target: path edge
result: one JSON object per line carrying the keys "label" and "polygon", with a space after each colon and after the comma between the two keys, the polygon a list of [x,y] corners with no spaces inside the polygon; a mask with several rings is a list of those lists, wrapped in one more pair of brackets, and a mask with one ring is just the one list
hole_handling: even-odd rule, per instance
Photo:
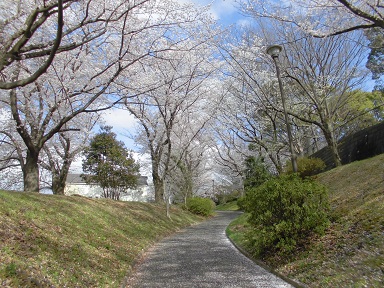
{"label": "path edge", "polygon": [[263,262],[259,260],[254,257],[247,251],[243,248],[235,243],[228,235],[227,229],[229,225],[226,228],[225,233],[227,238],[237,250],[249,259],[259,266],[263,268],[269,272],[282,279],[296,288],[309,288],[308,286],[304,284],[290,278],[270,267]]}

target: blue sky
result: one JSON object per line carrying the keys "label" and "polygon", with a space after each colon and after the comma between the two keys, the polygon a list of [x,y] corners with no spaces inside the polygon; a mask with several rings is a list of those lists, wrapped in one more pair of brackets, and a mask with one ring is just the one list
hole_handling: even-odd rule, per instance
{"label": "blue sky", "polygon": [[220,25],[227,26],[234,24],[242,24],[248,20],[245,16],[241,15],[238,8],[237,0],[177,0],[180,2],[189,2],[197,4],[197,5],[206,6],[210,5],[211,7],[210,11],[215,20],[217,20]]}

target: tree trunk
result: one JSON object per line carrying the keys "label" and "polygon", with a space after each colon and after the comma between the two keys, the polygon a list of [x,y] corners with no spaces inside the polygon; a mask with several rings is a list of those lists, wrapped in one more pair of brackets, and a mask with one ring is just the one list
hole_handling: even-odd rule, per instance
{"label": "tree trunk", "polygon": [[279,158],[279,154],[278,156],[279,151],[275,156],[272,152],[270,152],[267,150],[266,150],[268,154],[269,159],[270,159],[275,167],[275,168],[279,175],[283,172],[283,170],[280,159]]}
{"label": "tree trunk", "polygon": [[64,160],[63,166],[58,174],[53,171],[52,172],[52,186],[53,194],[60,195],[64,195],[67,177],[68,175],[70,166],[72,161]]}
{"label": "tree trunk", "polygon": [[55,175],[53,175],[52,178],[52,188],[53,194],[60,195],[64,195],[65,183],[62,182],[59,176]]}
{"label": "tree trunk", "polygon": [[158,161],[156,161],[155,157],[152,156],[152,177],[154,186],[155,198],[155,202],[158,203],[164,203],[164,179],[162,178],[161,177],[159,173],[159,165]]}
{"label": "tree trunk", "polygon": [[166,214],[167,218],[171,219],[170,212],[170,205],[169,201],[170,203],[169,199],[170,201],[169,197],[167,197],[166,202]]}
{"label": "tree trunk", "polygon": [[333,160],[336,168],[337,167],[338,167],[342,165],[341,160],[339,155],[336,141],[334,141],[333,140],[332,145],[328,146],[330,147],[333,158]]}
{"label": "tree trunk", "polygon": [[324,135],[329,148],[332,154],[333,161],[335,165],[335,167],[338,167],[342,165],[340,156],[339,155],[338,151],[337,142],[335,139],[333,131],[330,123],[327,121],[325,124]]}
{"label": "tree trunk", "polygon": [[164,186],[163,189],[165,195],[166,207],[166,216],[170,219],[171,219],[170,212],[170,191],[169,187],[165,187],[166,182],[164,180],[163,183]]}
{"label": "tree trunk", "polygon": [[164,186],[163,182],[164,182],[157,173],[153,173],[153,181],[155,192],[155,202],[158,203],[163,203],[164,199]]}
{"label": "tree trunk", "polygon": [[39,176],[38,157],[39,153],[35,151],[32,151],[28,150],[27,153],[26,158],[26,162],[23,168],[24,192],[39,192]]}

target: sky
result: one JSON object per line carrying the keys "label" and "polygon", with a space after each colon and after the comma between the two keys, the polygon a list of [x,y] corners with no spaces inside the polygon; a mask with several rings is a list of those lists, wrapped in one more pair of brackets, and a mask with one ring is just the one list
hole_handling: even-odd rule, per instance
{"label": "sky", "polygon": [[179,2],[191,2],[202,6],[206,6],[210,5],[211,9],[210,10],[214,19],[218,21],[218,23],[224,26],[235,24],[241,24],[246,20],[245,16],[244,16],[239,13],[238,4],[235,2],[238,0],[179,0]]}

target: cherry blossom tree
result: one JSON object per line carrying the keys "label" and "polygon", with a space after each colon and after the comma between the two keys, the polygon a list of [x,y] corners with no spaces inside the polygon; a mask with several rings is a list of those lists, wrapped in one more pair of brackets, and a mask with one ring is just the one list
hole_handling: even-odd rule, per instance
{"label": "cherry blossom tree", "polygon": [[337,144],[336,132],[339,126],[345,124],[339,122],[338,115],[345,106],[352,91],[361,87],[368,73],[361,67],[361,63],[365,58],[365,48],[355,42],[363,43],[363,35],[358,30],[354,36],[344,34],[323,39],[313,38],[302,32],[291,28],[290,32],[284,32],[285,38],[286,60],[285,72],[287,94],[292,100],[294,106],[289,112],[296,120],[296,124],[300,125],[301,121],[307,124],[314,125],[321,130],[326,142],[332,153],[335,166],[341,165]]}
{"label": "cherry blossom tree", "polygon": [[[340,160],[337,149],[337,138],[335,134],[339,126],[345,123],[339,123],[338,114],[347,102],[348,97],[353,90],[361,87],[367,74],[360,64],[366,55],[364,47],[355,43],[363,43],[363,34],[358,30],[355,35],[345,34],[324,38],[315,38],[291,24],[286,24],[281,26],[265,26],[263,30],[244,33],[237,44],[232,43],[222,48],[222,52],[229,66],[227,74],[233,78],[229,91],[232,95],[226,108],[227,114],[223,113],[223,122],[231,125],[239,138],[251,144],[259,153],[261,157],[272,162],[277,172],[281,172],[284,164],[284,158],[288,156],[286,131],[282,114],[283,110],[281,106],[280,93],[278,88],[272,60],[265,52],[267,43],[273,43],[277,37],[284,46],[285,50],[280,57],[280,61],[288,112],[292,130],[295,153],[300,156],[311,151],[311,146],[318,143],[319,136],[332,151],[336,165],[340,165]],[[263,37],[258,36],[256,32],[264,32]],[[272,29],[275,33],[266,33]]]}
{"label": "cherry blossom tree", "polygon": [[[19,1],[3,1],[0,17],[0,33],[1,37],[0,58],[0,71],[2,76],[0,82],[0,89],[11,89],[32,83],[45,73],[52,63],[56,55],[69,52],[77,49],[85,44],[93,43],[99,49],[108,48],[104,45],[100,45],[101,42],[111,38],[112,32],[124,30],[127,36],[134,34],[141,30],[146,24],[136,25],[140,22],[154,25],[155,21],[146,22],[145,17],[148,21],[148,15],[144,16],[147,12],[151,13],[151,7],[158,6],[156,1],[145,0],[135,1],[81,0],[83,1],[67,0],[33,1],[35,0]],[[121,53],[116,53],[121,57]]]}
{"label": "cherry blossom tree", "polygon": [[215,145],[212,148],[212,155],[215,164],[213,168],[216,174],[222,175],[233,183],[238,183],[239,185],[238,189],[242,192],[245,190],[243,185],[245,166],[245,159],[255,153],[249,149],[249,144],[238,137],[237,133],[234,129],[220,123],[215,125],[212,129],[216,139]]}
{"label": "cherry blossom tree", "polygon": [[[187,199],[194,195],[200,195],[209,196],[207,186],[210,177],[212,164],[214,160],[211,154],[211,147],[214,140],[210,131],[210,127],[216,113],[210,110],[208,115],[207,110],[202,107],[197,109],[194,114],[191,113],[180,115],[180,120],[176,128],[173,132],[173,145],[167,184],[174,187],[172,195],[174,198],[178,198],[178,201],[183,200],[185,204]],[[212,103],[211,105],[217,106]]]}
{"label": "cherry blossom tree", "polygon": [[1,117],[0,122],[0,173],[1,177],[0,185],[1,189],[18,190],[22,189],[23,186],[21,166],[22,160],[25,155],[26,148],[23,143],[21,138],[17,133],[15,127],[12,117],[9,111],[5,109],[1,109],[0,112]]}
{"label": "cherry blossom tree", "polygon": [[[318,1],[300,0],[278,1],[254,0],[243,0],[241,3],[241,9],[244,13],[264,22],[277,22],[284,26],[287,24],[295,26],[316,37],[328,37],[353,32],[358,30],[363,31],[366,37],[369,41],[368,45],[370,50],[368,58],[366,61],[366,66],[372,73],[372,78],[375,82],[374,90],[383,90],[383,82],[381,78],[383,74],[383,53],[384,17],[383,19],[384,6],[381,1],[369,0],[356,1],[348,0],[336,0]],[[364,46],[368,44],[364,41],[360,43],[355,44]]]}
{"label": "cherry blossom tree", "polygon": [[[74,128],[67,125],[70,121],[81,114],[105,110],[120,102],[125,96],[121,92],[125,84],[132,83],[130,79],[142,65],[145,58],[156,58],[157,53],[173,50],[185,38],[186,34],[173,34],[171,28],[189,24],[193,32],[193,24],[201,15],[201,11],[195,11],[191,5],[180,5],[171,1],[108,1],[97,0],[93,1],[66,1],[64,17],[67,26],[63,27],[62,48],[58,48],[54,61],[50,64],[48,70],[29,85],[9,90],[0,90],[1,101],[6,104],[14,119],[16,128],[27,149],[23,170],[25,191],[39,191],[39,156],[45,144],[58,133],[72,131]],[[30,62],[29,53],[4,67],[3,78],[13,83],[26,78],[35,67],[45,66],[45,58],[35,56]],[[34,35],[40,35],[36,39],[46,40],[48,44],[33,42],[24,43],[32,49],[42,49],[46,51],[51,43],[49,39],[52,34],[52,28],[58,26],[46,24],[36,30]],[[16,20],[12,27],[16,28],[21,24]],[[34,6],[18,6],[34,10]],[[28,50],[26,46],[19,51]],[[191,13],[185,13],[187,7]],[[9,33],[12,37],[13,29]]]}
{"label": "cherry blossom tree", "polygon": [[92,135],[92,130],[96,124],[100,124],[98,113],[82,113],[64,126],[69,127],[74,131],[69,131],[57,133],[44,145],[42,154],[39,161],[40,167],[48,171],[52,179],[47,184],[52,190],[54,194],[64,195],[66,182],[70,167],[74,160],[76,160],[80,154],[88,144],[89,140]]}
{"label": "cherry blossom tree", "polygon": [[373,0],[363,0],[359,1],[349,0],[298,0],[280,1],[258,0],[242,0],[241,5],[242,11],[254,17],[265,17],[277,20],[283,22],[292,23],[297,26],[314,35],[321,37],[341,34],[362,29],[369,29],[377,27],[384,30],[384,6],[381,1]]}
{"label": "cherry blossom tree", "polygon": [[290,155],[287,144],[286,130],[284,127],[283,117],[279,91],[275,85],[273,85],[270,70],[268,55],[265,54],[265,46],[262,38],[253,33],[247,31],[239,35],[238,39],[226,45],[221,45],[221,52],[227,63],[227,70],[226,74],[230,76],[227,81],[227,87],[228,94],[225,99],[220,116],[219,122],[224,123],[228,130],[232,130],[232,135],[220,134],[226,137],[237,137],[239,140],[233,138],[229,143],[236,143],[240,140],[244,142],[253,149],[257,156],[265,159],[270,169],[279,173],[282,171],[282,159]]}
{"label": "cherry blossom tree", "polygon": [[[197,42],[187,41],[176,51],[170,51],[157,54],[157,59],[145,66],[138,77],[142,80],[134,83],[141,83],[142,87],[137,87],[130,93],[137,93],[139,96],[127,98],[126,108],[139,120],[141,131],[137,140],[151,156],[153,181],[155,189],[155,202],[162,202],[164,198],[164,180],[182,158],[193,141],[203,130],[206,124],[213,115],[215,107],[215,83],[210,80],[216,70],[210,61],[212,56],[212,50],[207,43],[198,38]],[[145,93],[135,91],[143,89]],[[147,79],[146,83],[141,79]]]}
{"label": "cherry blossom tree", "polygon": [[[66,44],[60,47],[63,35],[64,25],[63,17],[64,9],[69,7],[71,1],[64,1],[67,7],[64,7],[62,0],[56,1],[46,1],[39,3],[35,1],[4,1],[1,3],[0,24],[1,45],[0,46],[0,70],[1,76],[0,85],[0,89],[11,89],[29,84],[39,78],[48,68],[51,64],[56,54],[60,50],[70,49],[71,45]],[[18,72],[23,63],[37,58],[45,59],[20,79],[15,79],[14,74]],[[41,30],[51,27],[49,34],[44,35]]]}

